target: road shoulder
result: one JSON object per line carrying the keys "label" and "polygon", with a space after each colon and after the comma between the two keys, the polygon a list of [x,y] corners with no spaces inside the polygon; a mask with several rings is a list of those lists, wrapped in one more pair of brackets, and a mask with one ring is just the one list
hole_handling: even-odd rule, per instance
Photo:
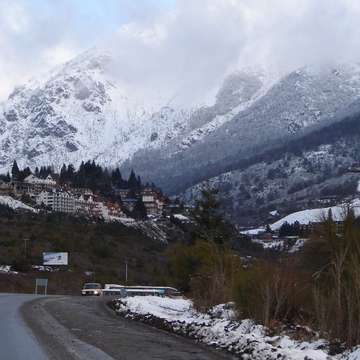
{"label": "road shoulder", "polygon": [[50,302],[59,301],[62,297],[50,297],[52,298],[37,299],[26,303],[20,308],[20,312],[23,318],[45,350],[50,360],[61,360],[65,359],[72,360],[114,360],[111,357],[99,349],[80,340],[76,337],[65,327],[58,322],[46,309],[46,305]]}

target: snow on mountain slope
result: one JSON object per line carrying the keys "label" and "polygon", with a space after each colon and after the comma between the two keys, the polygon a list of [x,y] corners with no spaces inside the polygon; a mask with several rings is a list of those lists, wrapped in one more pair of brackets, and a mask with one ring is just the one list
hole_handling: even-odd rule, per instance
{"label": "snow on mountain slope", "polygon": [[[306,208],[320,208],[338,203],[345,197],[352,197],[358,192],[359,180],[359,174],[347,171],[354,164],[360,162],[360,155],[358,150],[360,145],[360,116],[356,115],[350,122],[344,121],[323,129],[315,135],[311,133],[299,139],[295,142],[270,153],[263,158],[259,157],[254,162],[244,167],[225,172],[189,188],[182,194],[187,201],[197,198],[203,186],[217,188],[225,210],[232,220],[240,225],[249,227],[261,223],[272,223],[274,219],[274,210],[277,209],[276,217]],[[314,143],[313,139],[317,139],[317,143]],[[298,148],[299,143],[303,148]]]}
{"label": "snow on mountain slope", "polygon": [[[325,126],[360,99],[360,68],[356,63],[320,69],[310,67],[302,68],[266,85],[259,77],[247,74],[247,89],[245,93],[250,95],[238,104],[234,100],[223,114],[217,109],[227,102],[220,96],[214,106],[198,110],[201,116],[206,118],[204,125],[193,131],[181,141],[170,142],[160,151],[154,150],[145,154],[142,152],[136,153],[128,167],[134,167],[148,178],[156,179],[157,183],[167,191],[176,194],[195,184],[228,171],[237,167],[240,161],[272,149],[312,129]],[[227,91],[227,98],[233,99],[231,89],[225,81],[224,87]],[[236,78],[236,84],[240,87],[245,75]],[[359,110],[359,103],[352,110]],[[192,117],[199,115],[195,112]],[[213,131],[212,124],[216,124]]]}
{"label": "snow on mountain slope", "polygon": [[55,69],[49,73],[14,90],[7,101],[0,106],[0,172],[7,171],[15,158],[21,166],[37,166],[51,164],[59,167],[63,162],[78,165],[81,160],[94,159],[104,165],[122,165],[127,169],[133,167],[146,179],[154,181],[166,191],[172,193],[179,193],[196,184],[235,169],[239,160],[252,156],[298,134],[312,126],[326,124],[332,116],[345,109],[360,98],[360,69],[358,65],[340,65],[323,69],[303,68],[281,77],[259,69],[243,69],[229,75],[220,87],[213,105],[194,108],[180,108],[169,100],[173,96],[159,96],[155,103],[141,98],[126,87],[119,76],[114,76],[111,70],[116,62],[111,53],[94,49]]}
{"label": "snow on mountain slope", "polygon": [[124,91],[118,81],[112,78],[110,70],[113,59],[109,53],[94,49],[55,69],[49,73],[14,90],[7,101],[1,106],[0,121],[0,170],[7,170],[10,163],[15,159],[19,160],[20,165],[38,166],[44,164],[78,163],[85,159],[96,159],[105,164],[114,164],[125,160],[140,148],[161,146],[184,129],[183,124],[189,115],[188,111],[164,106],[158,107],[144,103]]}
{"label": "snow on mountain slope", "polygon": [[14,90],[7,101],[0,105],[0,171],[6,171],[15,158],[21,166],[38,166],[48,164],[74,163],[76,165],[84,159],[94,159],[105,165],[115,165],[131,159],[134,154],[140,151],[146,152],[150,149],[162,149],[169,144],[176,152],[187,147],[201,138],[214,132],[222,125],[232,119],[234,115],[248,107],[266,92],[274,80],[264,71],[247,69],[231,74],[220,89],[213,106],[193,108],[181,108],[168,99],[172,99],[172,94],[158,97],[155,103],[138,97],[123,83],[118,73],[115,77],[113,70],[117,60],[110,52],[93,49]]}
{"label": "snow on mountain slope", "polygon": [[216,103],[212,107],[207,109],[208,112],[212,111],[212,118],[202,126],[195,129],[180,142],[178,151],[184,150],[190,147],[195,143],[203,139],[207,136],[214,132],[221,126],[233,119],[233,117],[248,108],[259,99],[266,94],[269,89],[274,85],[280,76],[259,68],[247,68],[229,75],[225,80],[216,97]]}

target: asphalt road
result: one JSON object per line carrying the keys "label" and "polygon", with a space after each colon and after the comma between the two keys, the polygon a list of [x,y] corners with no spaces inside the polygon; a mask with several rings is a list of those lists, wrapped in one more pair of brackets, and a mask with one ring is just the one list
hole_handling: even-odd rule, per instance
{"label": "asphalt road", "polygon": [[26,325],[21,316],[19,310],[23,304],[35,298],[33,295],[26,295],[0,294],[0,359],[7,360],[45,360],[48,358],[30,330]]}
{"label": "asphalt road", "polygon": [[117,316],[108,308],[103,300],[98,298],[66,297],[55,296],[51,297],[37,297],[33,295],[11,294],[0,294],[0,360],[118,360],[149,360],[153,359],[176,360],[220,360],[235,359],[233,357],[187,339]]}
{"label": "asphalt road", "polygon": [[46,351],[49,359],[62,360],[108,360],[112,359],[127,360],[149,360],[153,359],[162,360],[220,360],[235,359],[233,357],[203,345],[195,343],[195,341],[171,334],[134,321],[128,320],[116,315],[109,309],[101,298],[85,297],[52,297],[26,303],[21,310],[27,323],[32,329]]}

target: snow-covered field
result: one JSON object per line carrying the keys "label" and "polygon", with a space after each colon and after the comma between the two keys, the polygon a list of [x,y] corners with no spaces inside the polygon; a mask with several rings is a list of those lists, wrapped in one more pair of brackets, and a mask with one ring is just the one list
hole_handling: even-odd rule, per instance
{"label": "snow-covered field", "polygon": [[269,336],[263,326],[255,324],[252,320],[245,320],[239,321],[235,319],[235,314],[229,305],[218,305],[205,314],[194,310],[190,300],[151,296],[137,296],[120,299],[116,303],[117,312],[125,317],[137,320],[160,327],[181,335],[190,337],[209,345],[237,354],[242,359],[262,360],[267,359],[322,360],[339,359],[343,360],[347,359],[351,360],[360,359],[360,349],[330,357],[327,351],[327,341],[320,339],[316,339],[312,342],[303,342],[292,340],[288,335],[274,336]]}
{"label": "snow-covered field", "polygon": [[181,214],[174,214],[173,217],[178,220],[182,222],[187,223],[191,222],[191,221],[188,217]]}
{"label": "snow-covered field", "polygon": [[33,212],[35,212],[37,211],[33,208],[27,205],[22,202],[12,198],[13,197],[7,196],[0,196],[0,204],[3,205],[8,206],[12,209],[17,210],[25,210]]}
{"label": "snow-covered field", "polygon": [[[284,223],[286,222],[290,224],[297,222],[304,225],[311,223],[321,222],[324,218],[328,216],[329,210],[331,210],[333,219],[336,221],[341,221],[344,217],[347,207],[352,208],[356,216],[360,216],[360,199],[354,199],[351,203],[347,204],[341,204],[331,207],[311,209],[302,210],[288,215],[277,221],[270,226],[272,230],[279,230]],[[265,227],[259,227],[261,228],[252,229],[240,232],[247,235],[256,235],[265,231]]]}
{"label": "snow-covered field", "polygon": [[311,222],[319,222],[328,215],[330,209],[334,220],[338,221],[342,220],[346,211],[346,207],[349,205],[354,211],[356,216],[360,215],[360,199],[355,199],[349,204],[341,204],[336,206],[324,208],[313,209],[305,210],[293,213],[283,218],[271,225],[272,230],[278,230],[286,221],[290,224],[294,223],[297,221],[301,224],[308,224]]}
{"label": "snow-covered field", "polygon": [[267,240],[253,239],[252,242],[256,243],[262,246],[264,249],[269,250],[282,251],[286,251],[289,253],[294,253],[298,251],[303,247],[306,240],[307,239],[297,239],[293,245],[291,245],[287,242],[283,240],[276,239],[269,241]]}

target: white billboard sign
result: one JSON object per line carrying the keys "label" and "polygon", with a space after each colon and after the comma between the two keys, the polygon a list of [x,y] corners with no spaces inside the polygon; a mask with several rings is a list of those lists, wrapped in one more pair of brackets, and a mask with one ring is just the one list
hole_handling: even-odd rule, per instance
{"label": "white billboard sign", "polygon": [[66,252],[44,252],[43,255],[43,265],[45,266],[56,265],[60,266],[61,265],[68,265],[68,253]]}

